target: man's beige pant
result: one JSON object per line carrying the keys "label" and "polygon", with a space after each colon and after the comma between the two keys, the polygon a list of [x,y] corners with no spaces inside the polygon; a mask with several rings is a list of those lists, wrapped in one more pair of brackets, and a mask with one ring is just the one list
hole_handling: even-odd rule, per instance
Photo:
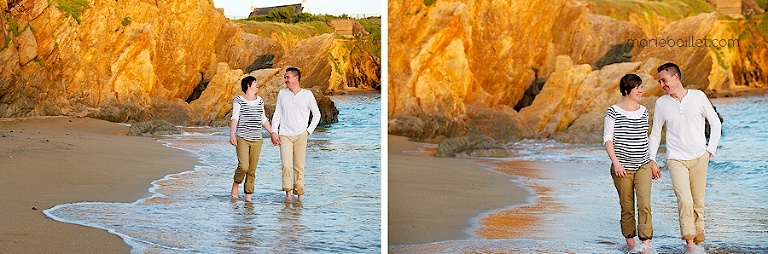
{"label": "man's beige pant", "polygon": [[706,180],[709,158],[709,153],[705,153],[695,160],[686,160],[668,159],[667,162],[675,194],[677,198],[681,238],[685,240],[692,240],[696,243],[700,243],[705,240],[704,231],[704,215],[705,193]]}
{"label": "man's beige pant", "polygon": [[[621,227],[622,233],[625,238],[632,238],[639,234],[639,239],[642,240],[652,239],[653,233],[652,219],[650,198],[651,192],[652,181],[651,162],[642,165],[638,170],[626,170],[626,177],[617,177],[614,172],[614,165],[611,165],[610,171],[616,188],[618,193],[621,210]],[[637,197],[637,212],[638,210],[637,225],[635,219],[635,197]]]}
{"label": "man's beige pant", "polygon": [[294,194],[299,195],[304,195],[304,168],[308,134],[305,132],[299,135],[293,136],[280,135],[280,155],[282,163],[282,187],[283,191],[293,191]]}
{"label": "man's beige pant", "polygon": [[238,165],[234,175],[234,182],[239,184],[243,182],[243,178],[245,178],[244,191],[245,194],[252,194],[254,191],[254,187],[256,168],[259,160],[263,139],[256,141],[248,141],[238,136],[237,138],[236,152],[238,161]]}

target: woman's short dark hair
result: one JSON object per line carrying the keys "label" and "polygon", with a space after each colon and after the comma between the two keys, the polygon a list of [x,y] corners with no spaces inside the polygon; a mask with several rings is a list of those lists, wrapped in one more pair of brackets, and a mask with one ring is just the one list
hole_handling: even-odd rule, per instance
{"label": "woman's short dark hair", "polygon": [[248,87],[252,82],[256,80],[256,78],[252,76],[248,75],[250,76],[247,76],[241,80],[241,88],[244,94],[247,91]]}
{"label": "woman's short dark hair", "polygon": [[631,90],[641,85],[642,85],[642,80],[638,75],[629,73],[625,75],[621,78],[619,87],[621,92],[622,96],[625,96],[631,92]]}

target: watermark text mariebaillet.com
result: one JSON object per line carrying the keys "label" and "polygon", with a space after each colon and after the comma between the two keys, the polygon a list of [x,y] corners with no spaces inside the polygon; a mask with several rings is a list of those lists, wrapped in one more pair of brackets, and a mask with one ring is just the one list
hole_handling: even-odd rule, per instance
{"label": "watermark text mariebaillet.com", "polygon": [[727,48],[739,47],[739,39],[720,39],[703,37],[705,38],[694,38],[694,36],[684,38],[673,38],[667,37],[668,38],[633,39],[628,39],[626,43],[631,44],[635,47],[649,48],[650,47],[716,47]]}

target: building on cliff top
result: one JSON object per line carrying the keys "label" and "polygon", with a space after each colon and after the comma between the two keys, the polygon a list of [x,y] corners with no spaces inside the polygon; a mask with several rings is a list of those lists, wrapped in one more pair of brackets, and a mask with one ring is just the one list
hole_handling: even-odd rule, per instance
{"label": "building on cliff top", "polygon": [[287,5],[274,6],[268,7],[252,7],[252,10],[248,17],[252,17],[258,15],[267,15],[273,10],[277,10],[285,8],[289,8],[293,9],[295,14],[301,13],[306,11],[305,7],[306,5],[306,0],[304,0],[300,3]]}
{"label": "building on cliff top", "polygon": [[369,35],[369,33],[365,29],[358,21],[349,19],[335,19],[337,20],[332,20],[328,22],[329,26],[335,30],[335,33],[344,37],[349,38],[359,37]]}
{"label": "building on cliff top", "polygon": [[742,1],[740,0],[710,0],[706,1],[713,5],[717,10],[719,12],[726,15],[741,15],[742,13]]}

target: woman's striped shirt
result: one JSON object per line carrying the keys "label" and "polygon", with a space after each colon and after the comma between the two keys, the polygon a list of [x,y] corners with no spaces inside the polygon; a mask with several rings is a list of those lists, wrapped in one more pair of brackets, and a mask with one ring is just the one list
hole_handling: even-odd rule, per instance
{"label": "woman's striped shirt", "polygon": [[265,114],[264,107],[264,102],[262,98],[257,96],[256,100],[251,101],[247,100],[241,96],[236,96],[233,103],[232,115],[231,119],[238,119],[235,134],[236,135],[248,141],[257,141],[263,138],[261,132],[264,122],[269,121]]}
{"label": "woman's striped shirt", "polygon": [[612,140],[614,147],[615,155],[624,168],[630,170],[636,170],[643,165],[650,161],[648,146],[649,146],[648,132],[649,122],[648,124],[649,115],[647,110],[644,106],[640,105],[639,109],[634,111],[626,111],[615,105],[607,109],[605,117],[604,138],[604,143]]}

